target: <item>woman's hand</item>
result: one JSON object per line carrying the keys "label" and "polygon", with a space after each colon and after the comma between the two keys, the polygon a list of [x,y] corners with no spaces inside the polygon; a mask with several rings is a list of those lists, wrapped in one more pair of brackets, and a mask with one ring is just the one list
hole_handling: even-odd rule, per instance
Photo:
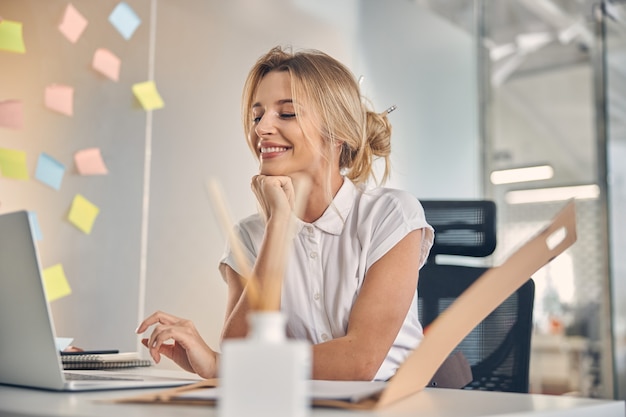
{"label": "woman's hand", "polygon": [[282,218],[290,215],[294,208],[295,200],[295,194],[293,184],[291,178],[287,176],[275,176],[257,175],[252,178],[251,187],[256,197],[267,220],[278,217]]}
{"label": "woman's hand", "polygon": [[[145,319],[135,331],[139,334],[144,333],[151,325],[156,325],[150,337],[142,339],[142,343],[148,348],[151,356],[155,362],[159,364],[162,355],[168,357],[186,371],[193,372],[204,378],[214,378],[217,374],[217,353],[210,348],[201,337],[191,321],[179,318],[163,312],[157,311]],[[165,343],[172,339],[174,343]]]}

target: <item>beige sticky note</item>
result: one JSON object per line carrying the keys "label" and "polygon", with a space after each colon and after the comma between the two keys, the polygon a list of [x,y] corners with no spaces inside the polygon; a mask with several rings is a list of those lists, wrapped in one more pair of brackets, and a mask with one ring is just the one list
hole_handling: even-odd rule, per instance
{"label": "beige sticky note", "polygon": [[43,270],[43,277],[44,285],[48,302],[51,302],[60,298],[70,295],[72,291],[68,282],[63,268],[61,264],[57,264]]}
{"label": "beige sticky note", "polygon": [[92,67],[97,71],[113,81],[119,81],[119,76],[121,64],[121,60],[117,56],[107,49],[104,48],[100,48],[95,51],[92,62]]}
{"label": "beige sticky note", "polygon": [[26,51],[22,31],[22,23],[18,22],[0,19],[0,50],[16,53],[24,54]]}
{"label": "beige sticky note", "polygon": [[90,234],[95,220],[99,213],[100,209],[80,194],[78,194],[74,197],[68,216],[68,220],[75,226],[86,234]]}
{"label": "beige sticky note", "polygon": [[132,90],[134,94],[142,106],[146,110],[150,110],[159,109],[164,107],[164,103],[155,85],[154,81],[145,81],[147,82],[137,83],[132,86]]}
{"label": "beige sticky note", "polygon": [[82,175],[104,175],[108,174],[108,170],[104,162],[99,148],[88,148],[76,152],[74,156],[75,161],[78,172]]}
{"label": "beige sticky note", "polygon": [[62,20],[58,27],[59,31],[72,43],[76,43],[89,23],[87,20],[72,4],[67,4]]}
{"label": "beige sticky note", "polygon": [[28,170],[26,162],[26,153],[25,151],[2,148],[0,148],[0,172],[3,177],[22,180],[29,180]]}
{"label": "beige sticky note", "polygon": [[23,110],[23,105],[21,100],[5,100],[0,102],[0,127],[15,129],[21,129],[24,123]]}
{"label": "beige sticky note", "polygon": [[45,106],[50,109],[68,116],[73,116],[73,96],[74,90],[72,86],[53,84],[46,87],[45,92]]}

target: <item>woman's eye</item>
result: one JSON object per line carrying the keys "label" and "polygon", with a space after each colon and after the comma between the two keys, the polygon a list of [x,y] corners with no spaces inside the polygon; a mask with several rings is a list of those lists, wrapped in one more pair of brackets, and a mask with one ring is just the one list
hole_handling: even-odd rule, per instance
{"label": "woman's eye", "polygon": [[260,122],[261,118],[262,117],[256,117],[254,118],[253,119],[253,123],[258,124]]}
{"label": "woman's eye", "polygon": [[296,117],[296,114],[294,113],[283,113],[279,116],[281,116],[281,118],[287,119]]}

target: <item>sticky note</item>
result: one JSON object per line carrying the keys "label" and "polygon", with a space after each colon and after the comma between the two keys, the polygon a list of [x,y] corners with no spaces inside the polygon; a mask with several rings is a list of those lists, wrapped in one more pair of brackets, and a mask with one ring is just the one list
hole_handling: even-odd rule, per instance
{"label": "sticky note", "polygon": [[62,351],[69,347],[73,340],[73,338],[63,337],[55,337],[55,343],[57,352],[58,351]]}
{"label": "sticky note", "polygon": [[130,39],[141,22],[141,20],[130,6],[124,2],[119,2],[109,16],[108,20],[126,40]]}
{"label": "sticky note", "polygon": [[159,109],[164,107],[164,103],[161,97],[158,92],[154,81],[145,81],[147,82],[137,83],[132,86],[132,90],[134,94],[139,101],[142,106],[145,110],[150,110]]}
{"label": "sticky note", "polygon": [[64,85],[53,84],[46,87],[45,92],[45,106],[50,109],[68,116],[73,116],[73,95],[74,91],[73,87]]}
{"label": "sticky note", "polygon": [[99,148],[88,148],[76,152],[74,156],[75,161],[78,172],[82,175],[104,175],[108,174],[108,170],[102,158],[101,152]]}
{"label": "sticky note", "polygon": [[67,280],[65,273],[61,264],[56,264],[56,265],[43,269],[43,278],[46,295],[49,303],[60,298],[70,295],[72,291]]}
{"label": "sticky note", "polygon": [[0,20],[0,50],[16,53],[24,54],[26,51],[22,33],[22,23],[8,20]]}
{"label": "sticky note", "polygon": [[24,121],[23,112],[23,105],[21,100],[5,100],[0,102],[0,126],[2,127],[14,129],[22,129]]}
{"label": "sticky note", "polygon": [[69,212],[68,219],[71,223],[86,234],[90,234],[95,220],[99,213],[99,208],[81,195],[77,194],[74,198]]}
{"label": "sticky note", "polygon": [[65,171],[65,166],[61,163],[45,153],[41,153],[38,160],[35,176],[41,182],[57,190],[60,189]]}
{"label": "sticky note", "polygon": [[35,240],[40,241],[44,238],[43,237],[36,212],[32,211],[28,212],[29,221]]}
{"label": "sticky note", "polygon": [[25,180],[29,179],[28,171],[26,163],[26,152],[24,151],[0,148],[0,171],[3,177],[15,179]]}
{"label": "sticky note", "polygon": [[100,48],[95,51],[92,62],[92,66],[94,69],[110,79],[114,81],[118,81],[121,64],[121,60],[109,50],[104,48]]}
{"label": "sticky note", "polygon": [[58,27],[59,31],[72,43],[76,43],[89,23],[86,18],[77,10],[76,10],[72,4],[67,4],[62,20]]}

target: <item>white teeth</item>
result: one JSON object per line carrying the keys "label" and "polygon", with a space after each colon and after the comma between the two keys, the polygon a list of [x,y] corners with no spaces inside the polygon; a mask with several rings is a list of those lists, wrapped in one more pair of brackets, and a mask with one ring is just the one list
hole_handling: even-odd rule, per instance
{"label": "white teeth", "polygon": [[264,147],[260,149],[261,154],[262,153],[266,153],[279,152],[285,151],[289,148],[285,147]]}

